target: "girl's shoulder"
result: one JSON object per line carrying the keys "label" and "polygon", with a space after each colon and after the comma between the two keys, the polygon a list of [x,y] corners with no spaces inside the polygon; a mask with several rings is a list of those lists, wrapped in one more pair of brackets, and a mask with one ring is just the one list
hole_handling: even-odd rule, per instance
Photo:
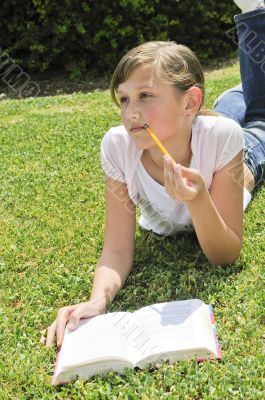
{"label": "girl's shoulder", "polygon": [[195,118],[193,129],[193,137],[197,144],[202,143],[207,145],[207,143],[212,144],[212,146],[216,142],[217,146],[221,146],[228,142],[232,143],[235,142],[237,146],[239,142],[243,146],[244,139],[243,130],[241,126],[235,121],[229,118],[222,116],[207,116],[202,115]]}
{"label": "girl's shoulder", "polygon": [[215,173],[216,172],[229,162],[238,152],[244,148],[244,140],[243,131],[240,125],[234,120],[221,116],[205,116],[198,116],[194,122],[192,137],[192,143],[193,153],[197,155],[198,162],[204,162],[208,169],[210,164],[212,169]]}
{"label": "girl's shoulder", "polygon": [[118,125],[120,126],[112,127],[106,132],[101,141],[101,149],[110,154],[115,155],[125,156],[129,154],[137,155],[139,151],[137,151],[135,144],[133,140],[128,133],[123,125]]}
{"label": "girl's shoulder", "polygon": [[235,121],[231,119],[221,115],[200,115],[195,118],[194,125],[194,129],[200,133],[203,134],[211,133],[213,135],[225,135],[234,131],[240,133],[242,136],[243,132],[241,126]]}
{"label": "girl's shoulder", "polygon": [[137,149],[133,140],[127,132],[124,126],[120,125],[115,127],[110,128],[105,134],[101,141],[100,153],[101,157],[101,164],[103,169],[107,175],[118,181],[125,182],[129,181],[136,167],[138,161],[140,157],[141,152]]}
{"label": "girl's shoulder", "polygon": [[112,127],[103,135],[102,141],[109,142],[117,142],[117,140],[120,144],[124,143],[125,144],[130,142],[130,138],[123,124],[118,126]]}

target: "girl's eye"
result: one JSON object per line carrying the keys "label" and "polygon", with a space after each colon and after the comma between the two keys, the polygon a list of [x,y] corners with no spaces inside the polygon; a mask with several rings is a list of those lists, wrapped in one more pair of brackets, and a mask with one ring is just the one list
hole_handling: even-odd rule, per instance
{"label": "girl's eye", "polygon": [[122,97],[121,96],[120,101],[121,104],[127,101],[127,98],[126,97]]}
{"label": "girl's eye", "polygon": [[[140,93],[140,96],[139,96],[141,100],[144,100],[150,97],[152,97],[152,95],[148,93],[143,92],[145,93]],[[125,103],[129,101],[129,98],[127,97],[121,97],[119,100],[120,104],[121,104]]]}
{"label": "girl's eye", "polygon": [[150,97],[151,97],[151,94],[147,93],[141,93],[140,97],[143,99]]}

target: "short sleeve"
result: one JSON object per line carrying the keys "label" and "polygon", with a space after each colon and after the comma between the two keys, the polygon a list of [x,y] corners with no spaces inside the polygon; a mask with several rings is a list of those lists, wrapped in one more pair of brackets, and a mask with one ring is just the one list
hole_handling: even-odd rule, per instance
{"label": "short sleeve", "polygon": [[233,159],[244,147],[244,140],[243,131],[240,125],[234,121],[230,119],[226,118],[220,118],[219,121],[217,128],[216,126],[217,132],[217,150],[216,155],[215,172],[221,169]]}
{"label": "short sleeve", "polygon": [[121,139],[121,135],[117,135],[117,132],[112,128],[105,134],[101,142],[100,153],[101,162],[101,166],[103,170],[108,176],[114,180],[125,183],[125,173],[124,160],[125,152],[123,147],[125,146],[124,142]]}

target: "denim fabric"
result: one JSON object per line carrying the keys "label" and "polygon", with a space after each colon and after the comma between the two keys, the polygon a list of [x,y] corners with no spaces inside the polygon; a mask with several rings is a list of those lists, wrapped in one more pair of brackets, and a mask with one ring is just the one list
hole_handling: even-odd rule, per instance
{"label": "denim fabric", "polygon": [[215,102],[214,105],[214,109],[219,113],[223,115],[236,121],[242,126],[244,125],[246,107],[243,95],[242,84],[239,85],[221,94]]}
{"label": "denim fabric", "polygon": [[240,61],[240,67],[242,84],[222,94],[217,100],[214,105],[214,110],[236,121],[243,127],[245,143],[244,150],[244,160],[253,174],[255,182],[255,187],[265,180],[265,9],[260,9],[238,15],[234,17],[238,36],[238,42]]}

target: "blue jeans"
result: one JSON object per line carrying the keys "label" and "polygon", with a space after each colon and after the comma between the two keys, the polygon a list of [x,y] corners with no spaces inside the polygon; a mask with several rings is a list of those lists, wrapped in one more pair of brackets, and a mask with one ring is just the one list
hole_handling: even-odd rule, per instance
{"label": "blue jeans", "polygon": [[214,110],[238,122],[243,128],[245,142],[244,149],[244,161],[251,171],[254,177],[254,183],[255,187],[265,181],[265,9],[260,9],[234,16],[238,38],[239,55],[240,59],[241,84],[219,96],[214,105]]}

